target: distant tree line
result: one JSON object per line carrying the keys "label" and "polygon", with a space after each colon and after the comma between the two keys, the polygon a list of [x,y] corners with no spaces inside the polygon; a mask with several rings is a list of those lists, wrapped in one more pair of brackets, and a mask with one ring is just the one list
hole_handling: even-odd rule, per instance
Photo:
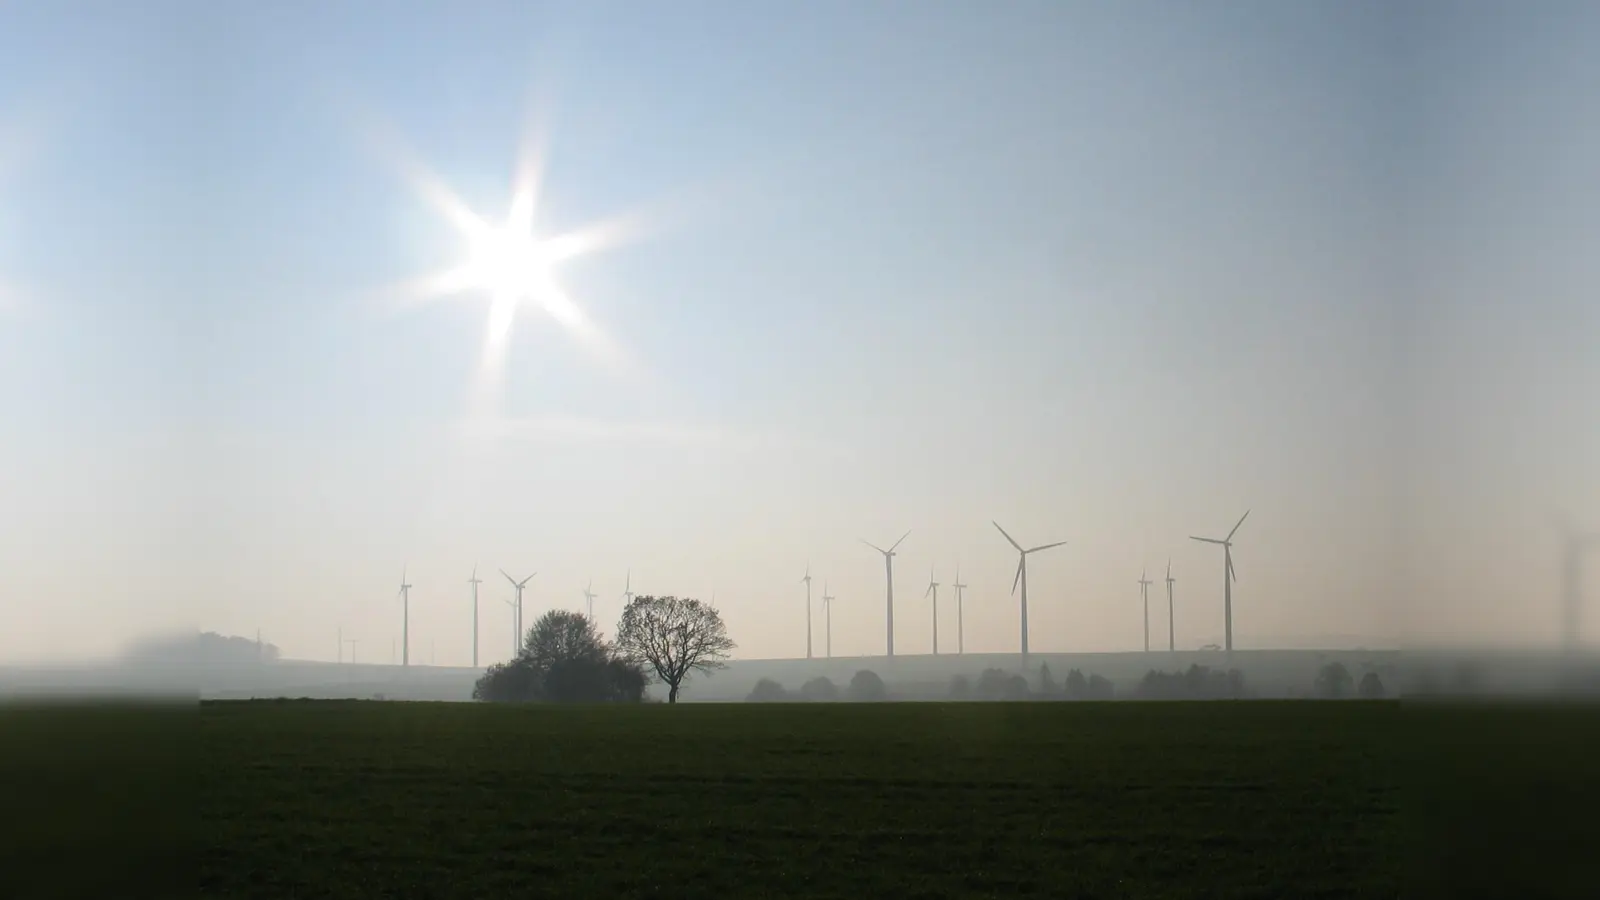
{"label": "distant tree line", "polygon": [[1377,671],[1367,671],[1358,684],[1349,670],[1342,662],[1334,661],[1324,665],[1319,670],[1313,685],[1313,696],[1322,699],[1347,699],[1355,697],[1368,700],[1383,699],[1387,696],[1387,690]]}
{"label": "distant tree line", "polygon": [[1248,696],[1242,671],[1237,669],[1215,670],[1195,663],[1183,672],[1148,671],[1135,689],[1134,695],[1137,699],[1152,700],[1207,700],[1242,699]]}
{"label": "distant tree line", "polygon": [[502,703],[638,703],[644,701],[647,687],[653,680],[667,686],[669,702],[675,703],[684,682],[695,672],[707,673],[721,669],[734,645],[716,608],[692,598],[639,596],[632,599],[624,611],[615,641],[605,640],[594,623],[582,614],[558,609],[544,614],[529,630],[515,660],[490,666],[473,688],[473,700]]}
{"label": "distant tree line", "polygon": [[260,662],[274,662],[280,658],[280,650],[276,645],[251,638],[224,635],[209,631],[184,635],[172,635],[144,640],[130,648],[123,655],[124,662],[137,664],[182,662],[206,667],[250,664]]}
{"label": "distant tree line", "polygon": [[[1056,684],[1047,666],[1041,666],[1038,685],[1032,684],[1022,675],[995,668],[985,669],[975,681],[962,673],[952,677],[947,696],[949,700],[987,702],[1055,700],[1108,700],[1114,697],[1113,683],[1099,675],[1087,675],[1076,669],[1072,670],[1063,684]],[[881,702],[890,699],[889,690],[879,675],[869,670],[860,670],[843,692],[826,677],[809,679],[797,692],[792,692],[774,679],[762,678],[745,699],[749,702],[824,702],[841,700],[851,702]]]}
{"label": "distant tree line", "polygon": [[843,692],[827,677],[817,677],[807,681],[797,693],[792,693],[775,680],[768,678],[760,679],[746,698],[748,702],[833,702],[843,700],[850,702],[882,702],[889,699],[887,687],[879,675],[869,670],[861,670],[855,674]]}

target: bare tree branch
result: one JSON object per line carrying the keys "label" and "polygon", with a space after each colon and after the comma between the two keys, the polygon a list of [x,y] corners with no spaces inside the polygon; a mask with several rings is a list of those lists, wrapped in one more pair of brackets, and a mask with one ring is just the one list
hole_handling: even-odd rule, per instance
{"label": "bare tree branch", "polygon": [[657,679],[669,687],[669,703],[675,703],[683,681],[694,672],[706,674],[725,667],[725,661],[736,645],[728,636],[719,612],[709,604],[692,598],[637,596],[630,602],[623,615],[616,640],[618,648],[641,665],[648,665]]}

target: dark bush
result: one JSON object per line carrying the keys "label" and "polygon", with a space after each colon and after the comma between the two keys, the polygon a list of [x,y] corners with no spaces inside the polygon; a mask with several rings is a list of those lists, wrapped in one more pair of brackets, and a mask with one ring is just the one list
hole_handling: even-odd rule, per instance
{"label": "dark bush", "polygon": [[1219,671],[1195,664],[1186,671],[1169,673],[1150,670],[1135,689],[1135,696],[1139,699],[1162,700],[1206,700],[1237,699],[1245,696],[1243,673],[1238,670]]}
{"label": "dark bush", "polygon": [[957,701],[965,701],[971,699],[972,693],[972,687],[968,677],[958,674],[952,678],[949,691],[949,699]]}
{"label": "dark bush", "polygon": [[1353,694],[1354,681],[1353,677],[1343,663],[1336,661],[1324,665],[1319,671],[1314,684],[1316,696],[1325,699],[1343,699]]}
{"label": "dark bush", "polygon": [[1377,672],[1369,671],[1363,676],[1358,689],[1360,697],[1364,699],[1383,699],[1386,695],[1386,689]]}
{"label": "dark bush", "polygon": [[839,700],[839,689],[829,678],[819,676],[808,681],[801,688],[801,699],[812,702],[830,702]]}
{"label": "dark bush", "polygon": [[592,622],[578,613],[556,610],[543,615],[530,630],[516,660],[491,665],[474,686],[473,699],[486,702],[523,703],[529,702],[582,703],[642,702],[647,681],[641,666],[620,656],[614,648],[602,640]]}
{"label": "dark bush", "polygon": [[780,684],[774,680],[767,678],[762,678],[755,686],[747,697],[747,702],[783,702],[790,699],[787,690]]}
{"label": "dark bush", "polygon": [[853,702],[882,702],[888,699],[887,687],[881,678],[875,673],[869,670],[860,670],[852,678],[848,689],[849,699]]}

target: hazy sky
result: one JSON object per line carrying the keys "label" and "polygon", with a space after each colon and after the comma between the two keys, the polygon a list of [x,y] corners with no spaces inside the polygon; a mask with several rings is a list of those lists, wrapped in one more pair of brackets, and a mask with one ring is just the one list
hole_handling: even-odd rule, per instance
{"label": "hazy sky", "polygon": [[[1015,555],[988,521],[996,518],[1024,543],[1071,542],[1030,561],[1031,645],[1041,651],[1136,649],[1142,640],[1138,576],[1174,565],[1180,646],[1221,641],[1221,556],[1185,536],[1220,534],[1253,508],[1236,545],[1236,646],[1430,637],[1534,643],[1556,638],[1557,508],[1600,529],[1600,260],[1600,65],[1593,5],[1377,2],[726,3],[10,3],[0,9],[0,661],[104,654],[143,629],[181,624],[270,639],[290,657],[333,658],[340,626],[366,659],[385,659],[401,625],[398,580],[409,566],[413,659],[463,664],[470,654],[469,572],[480,565],[483,658],[504,657],[512,639],[501,566],[530,582],[528,620],[552,606],[578,609],[591,576],[608,631],[630,566],[635,591],[715,596],[745,657],[804,654],[804,569],[832,588],[835,654],[883,652],[883,561],[858,539],[885,545],[912,528],[896,563],[896,652],[929,648],[928,569],[948,586],[961,565],[968,650],[1016,649]],[[546,139],[537,224],[551,234],[625,216],[631,239],[558,265],[555,279],[616,352],[604,356],[537,306],[519,310],[497,397],[480,391],[489,302],[483,291],[399,309],[387,289],[462,260],[464,239],[419,188],[419,164],[486,220],[504,218],[528,122]],[[1600,552],[1591,564],[1589,641],[1600,643]],[[941,589],[941,645],[954,648],[955,604]]]}

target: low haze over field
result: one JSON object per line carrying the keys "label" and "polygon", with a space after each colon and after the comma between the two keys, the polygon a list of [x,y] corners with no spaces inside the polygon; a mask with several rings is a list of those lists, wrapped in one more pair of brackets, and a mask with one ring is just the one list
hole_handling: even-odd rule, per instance
{"label": "low haze over field", "polygon": [[[831,593],[834,655],[884,652],[883,547],[911,529],[895,560],[897,654],[930,649],[929,580],[965,582],[965,648],[1010,653],[1019,642],[1014,553],[991,519],[1029,546],[1069,542],[1028,561],[1031,645],[1039,653],[1135,650],[1144,636],[1138,579],[1174,569],[1179,647],[1222,642],[1222,554],[1188,536],[1220,536],[1251,509],[1235,541],[1234,634],[1240,649],[1444,641],[1555,647],[1561,622],[1560,514],[1599,532],[1600,216],[1589,191],[1600,150],[1600,13],[1583,2],[1549,2],[1536,17],[1488,4],[1260,3],[961,3],[657,4],[33,4],[0,6],[0,663],[103,657],[152,631],[189,627],[271,641],[288,659],[333,659],[343,637],[380,663],[401,634],[401,573],[410,589],[411,660],[465,666],[471,655],[469,575],[480,570],[482,660],[503,660],[513,643],[505,571],[528,582],[528,622],[550,607],[581,610],[591,578],[601,628],[613,632],[628,577],[634,592],[715,598],[743,659],[805,654],[805,571]],[[509,265],[492,227],[527,214],[549,268]],[[1600,550],[1578,572],[1587,644],[1600,644]],[[955,605],[941,588],[940,650],[954,649]]]}

